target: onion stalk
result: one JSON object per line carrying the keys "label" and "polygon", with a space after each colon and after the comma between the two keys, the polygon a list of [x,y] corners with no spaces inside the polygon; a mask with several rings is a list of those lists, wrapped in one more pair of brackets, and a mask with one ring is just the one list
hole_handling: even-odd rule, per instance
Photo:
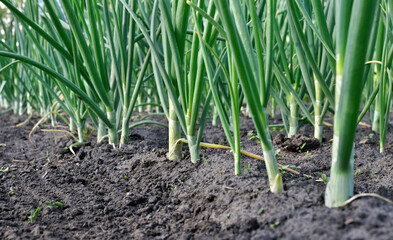
{"label": "onion stalk", "polygon": [[[363,85],[363,73],[365,66],[368,44],[373,24],[373,18],[377,3],[376,1],[371,1],[353,0],[353,6],[347,1],[337,2],[336,16],[340,22],[339,23],[338,34],[347,34],[347,37],[338,35],[338,46],[336,55],[337,63],[337,77],[342,83],[336,82],[336,93],[339,98],[337,102],[334,129],[334,136],[332,154],[332,162],[330,179],[327,185],[325,196],[325,205],[329,207],[334,207],[342,205],[347,199],[353,195],[353,181],[354,141]],[[351,13],[349,17],[341,14],[341,9],[350,9],[345,12]]]}

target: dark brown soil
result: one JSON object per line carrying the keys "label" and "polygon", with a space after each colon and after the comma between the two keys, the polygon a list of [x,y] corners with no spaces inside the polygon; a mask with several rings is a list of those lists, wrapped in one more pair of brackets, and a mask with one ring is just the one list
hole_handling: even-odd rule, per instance
{"label": "dark brown soil", "polygon": [[293,152],[305,152],[316,149],[320,146],[320,142],[316,138],[298,134],[290,138],[283,134],[284,133],[280,133],[275,136],[273,142],[277,147]]}
{"label": "dark brown soil", "polygon": [[[264,162],[243,156],[243,173],[240,177],[233,174],[233,159],[229,150],[201,149],[202,160],[195,164],[190,163],[186,146],[184,146],[184,160],[176,162],[166,160],[167,144],[167,129],[157,126],[143,126],[132,130],[130,143],[122,149],[114,149],[105,143],[95,144],[93,138],[91,144],[77,149],[75,155],[62,149],[72,143],[72,139],[61,133],[52,133],[37,131],[33,134],[34,145],[28,141],[28,133],[39,119],[33,119],[23,128],[13,128],[16,124],[24,120],[8,113],[0,116],[0,201],[0,239],[223,239],[393,239],[393,206],[374,198],[362,198],[341,209],[329,209],[324,206],[325,183],[317,180],[324,174],[329,175],[332,128],[325,127],[324,135],[327,139],[319,148],[305,152],[289,152],[279,145],[278,161],[315,178],[284,173],[285,191],[281,194],[270,194]],[[388,131],[386,153],[380,155],[378,136],[365,141],[372,131],[359,128],[356,141],[355,166],[355,193],[376,193],[393,200],[392,181],[393,164],[392,131]],[[247,133],[254,128],[250,120],[242,117],[242,142],[244,149],[257,154],[262,153],[260,144],[248,139]],[[205,131],[203,142],[227,144],[222,129],[208,126]],[[38,208],[42,208],[34,223],[28,222],[29,212]],[[51,209],[45,204],[47,200],[60,202],[64,205],[57,209]],[[313,129],[308,125],[301,128],[301,135],[312,135]]]}

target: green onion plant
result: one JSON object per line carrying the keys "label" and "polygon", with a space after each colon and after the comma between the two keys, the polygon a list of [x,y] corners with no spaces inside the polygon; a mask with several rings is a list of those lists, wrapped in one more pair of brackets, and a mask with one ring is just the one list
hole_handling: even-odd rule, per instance
{"label": "green onion plant", "polygon": [[[373,18],[377,5],[377,1],[370,1],[354,0],[353,3],[349,1],[336,2],[336,23],[338,26],[337,33],[338,35],[336,53],[337,64],[336,79],[336,94],[339,98],[337,102],[335,119],[334,124],[334,136],[332,154],[332,162],[330,179],[327,185],[325,197],[325,204],[329,207],[334,207],[342,205],[349,197],[353,195],[353,181],[354,141],[358,115],[362,93],[364,72],[367,54],[367,50],[373,23]],[[345,11],[348,15],[343,14]]]}
{"label": "green onion plant", "polygon": [[[129,129],[146,124],[155,124],[168,128],[168,160],[179,160],[183,157],[182,144],[187,143],[191,162],[196,163],[200,159],[199,146],[210,146],[232,150],[234,161],[234,174],[241,174],[242,167],[241,160],[241,113],[252,119],[262,148],[271,191],[277,193],[283,191],[283,184],[271,139],[269,122],[281,114],[281,122],[273,126],[283,126],[289,137],[296,135],[303,123],[314,126],[314,137],[322,142],[324,125],[329,113],[334,114],[334,129],[331,172],[325,195],[325,205],[329,207],[341,206],[353,193],[354,138],[357,126],[369,112],[373,131],[380,135],[380,153],[384,151],[392,100],[393,83],[391,66],[393,59],[392,33],[393,0],[368,1],[364,0],[212,0],[84,0],[41,0],[0,0],[5,9],[0,9],[0,101],[1,113],[12,110],[16,114],[37,115],[41,117],[40,123],[49,118],[53,127],[60,123],[68,124],[70,133],[80,145],[89,141],[87,131],[95,128],[98,142],[107,138],[110,144],[121,147],[128,144]],[[211,122],[213,126],[221,125],[230,147],[202,142],[205,125]],[[162,121],[151,120],[150,117],[163,117]]]}

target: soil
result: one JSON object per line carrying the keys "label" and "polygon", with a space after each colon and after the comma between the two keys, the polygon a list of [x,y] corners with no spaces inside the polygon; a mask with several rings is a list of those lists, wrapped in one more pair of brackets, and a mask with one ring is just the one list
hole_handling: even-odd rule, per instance
{"label": "soil", "polygon": [[[46,124],[32,134],[33,145],[29,140],[29,132],[39,119],[33,118],[20,128],[13,127],[24,120],[26,116],[18,118],[7,112],[0,117],[0,239],[393,239],[393,206],[376,198],[361,198],[342,208],[332,209],[324,207],[324,192],[326,186],[321,176],[329,175],[332,127],[324,127],[325,141],[314,149],[289,151],[281,142],[275,146],[279,163],[300,171],[300,176],[283,170],[284,192],[280,194],[269,193],[266,170],[263,161],[242,157],[243,174],[235,177],[233,159],[230,151],[201,148],[201,161],[196,164],[190,163],[187,146],[183,146],[183,161],[174,162],[166,160],[167,146],[167,129],[153,125],[138,127],[130,131],[130,143],[120,149],[115,149],[106,142],[95,144],[94,137],[90,138],[91,143],[75,150],[76,156],[63,148],[73,143],[72,138],[63,133],[41,132],[42,128],[51,128],[50,124]],[[384,155],[379,153],[379,137],[369,129],[357,128],[355,163],[355,193],[375,193],[393,200],[393,147],[393,132],[389,128]],[[255,139],[249,140],[248,133],[254,129],[251,119],[241,117],[242,148],[250,152],[261,155],[261,146]],[[221,127],[213,127],[208,123],[203,138],[204,142],[227,144]],[[313,127],[305,125],[300,128],[301,137],[295,137],[298,147],[312,140]],[[41,210],[33,223],[29,221],[29,211],[35,211],[38,206]],[[46,202],[59,202],[64,204],[57,208],[48,206]],[[278,130],[272,133],[272,138],[279,134]]]}

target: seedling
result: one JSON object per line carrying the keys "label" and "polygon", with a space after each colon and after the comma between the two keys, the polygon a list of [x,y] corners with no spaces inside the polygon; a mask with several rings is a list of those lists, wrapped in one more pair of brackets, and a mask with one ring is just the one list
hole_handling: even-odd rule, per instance
{"label": "seedling", "polygon": [[284,174],[288,172],[286,171],[285,170],[285,169],[290,168],[297,171],[298,170],[302,168],[300,166],[292,165],[282,165],[284,166],[278,168],[281,170],[282,174]]}
{"label": "seedling", "polygon": [[322,182],[326,184],[328,183],[328,179],[326,175],[326,174],[319,172],[317,172],[315,173],[321,176],[320,179],[319,179],[316,181]]}
{"label": "seedling", "polygon": [[271,224],[270,225],[271,228],[273,228],[277,227],[280,223],[281,222],[277,221]]}
{"label": "seedling", "polygon": [[48,201],[44,203],[49,207],[47,208],[49,208],[53,210],[55,210],[63,206],[64,205],[60,202],[59,202]]}
{"label": "seedling", "polygon": [[205,154],[203,154],[202,159],[203,160],[207,163],[209,163],[210,159],[206,157],[205,158]]}
{"label": "seedling", "polygon": [[47,159],[46,159],[48,163],[51,161],[49,156],[49,152],[47,151],[46,153]]}
{"label": "seedling", "polygon": [[276,148],[275,153],[276,156],[280,153],[281,149],[277,149]]}
{"label": "seedling", "polygon": [[38,208],[34,211],[31,211],[27,212],[31,215],[28,217],[28,221],[32,223],[35,221],[38,216],[40,212],[40,207],[36,207]]}
{"label": "seedling", "polygon": [[371,171],[371,176],[374,181],[375,182],[379,182],[379,180],[377,176],[377,171],[373,171],[375,170]]}
{"label": "seedling", "polygon": [[359,169],[357,169],[354,175],[355,177],[361,173],[361,170]]}
{"label": "seedling", "polygon": [[250,169],[250,163],[246,163],[246,168],[247,172],[251,173],[249,172],[251,172]]}
{"label": "seedling", "polygon": [[263,213],[264,209],[262,206],[258,211],[258,215],[261,215]]}
{"label": "seedling", "polygon": [[259,144],[260,144],[261,141],[260,141],[259,137],[255,134],[253,130],[252,130],[248,132],[247,135],[249,140],[251,140],[255,139],[256,143]]}
{"label": "seedling", "polygon": [[278,126],[270,126],[270,130],[273,132],[284,132],[285,130],[285,128]]}
{"label": "seedling", "polygon": [[10,187],[10,191],[8,193],[9,198],[10,197],[15,194],[16,194],[15,189],[14,191],[13,187]]}
{"label": "seedling", "polygon": [[182,185],[185,183],[180,179],[178,179],[178,182]]}
{"label": "seedling", "polygon": [[306,145],[306,142],[304,142],[300,147],[299,152],[303,152],[302,151]]}
{"label": "seedling", "polygon": [[295,186],[298,186],[299,184],[295,182],[295,180],[294,179],[290,181],[291,184]]}
{"label": "seedling", "polygon": [[1,167],[0,170],[1,172],[6,173],[11,169],[9,167],[5,168]]}
{"label": "seedling", "polygon": [[309,151],[307,151],[306,154],[305,158],[308,159],[310,156],[311,155]]}
{"label": "seedling", "polygon": [[171,187],[171,189],[175,194],[177,190],[177,189],[176,185],[175,187]]}
{"label": "seedling", "polygon": [[362,137],[365,139],[372,139],[374,135],[374,133],[370,133],[368,136]]}

